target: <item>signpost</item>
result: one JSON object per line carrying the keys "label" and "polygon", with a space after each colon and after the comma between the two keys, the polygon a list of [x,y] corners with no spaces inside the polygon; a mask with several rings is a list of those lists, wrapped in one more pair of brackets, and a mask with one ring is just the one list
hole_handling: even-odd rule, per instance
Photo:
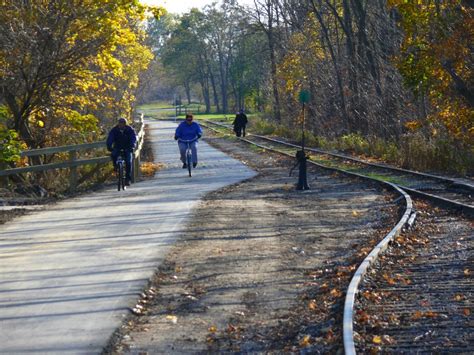
{"label": "signpost", "polygon": [[305,139],[304,129],[305,127],[305,105],[310,99],[310,94],[308,90],[301,90],[299,94],[299,100],[302,104],[302,127],[301,125],[302,131],[302,143],[301,141],[302,147],[302,151],[304,151]]}
{"label": "signpost", "polygon": [[307,175],[306,162],[307,158],[304,150],[305,144],[305,135],[304,131],[305,127],[305,105],[310,99],[310,94],[308,90],[302,90],[299,94],[299,100],[302,104],[302,121],[301,125],[302,133],[301,150],[296,153],[297,164],[299,164],[299,177],[297,186],[297,190],[309,190],[310,188],[307,182]]}

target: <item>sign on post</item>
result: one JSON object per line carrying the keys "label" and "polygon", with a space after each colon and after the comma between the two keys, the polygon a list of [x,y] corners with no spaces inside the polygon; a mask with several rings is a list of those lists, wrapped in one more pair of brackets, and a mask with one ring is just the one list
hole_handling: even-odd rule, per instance
{"label": "sign on post", "polygon": [[309,102],[310,98],[310,92],[307,90],[301,90],[299,94],[299,99],[300,103],[304,103],[302,104]]}

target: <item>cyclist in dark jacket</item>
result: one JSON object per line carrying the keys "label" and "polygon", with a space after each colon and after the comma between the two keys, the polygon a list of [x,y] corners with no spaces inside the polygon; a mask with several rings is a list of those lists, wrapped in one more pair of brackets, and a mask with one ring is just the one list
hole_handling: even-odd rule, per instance
{"label": "cyclist in dark jacket", "polygon": [[124,159],[126,163],[126,180],[125,185],[130,185],[132,166],[132,156],[133,150],[136,146],[137,138],[136,134],[134,130],[131,126],[127,125],[127,120],[124,118],[120,118],[116,126],[112,128],[108,135],[107,141],[106,142],[107,148],[111,153],[111,158],[113,162],[115,169],[116,167],[116,161],[122,149],[125,153]]}

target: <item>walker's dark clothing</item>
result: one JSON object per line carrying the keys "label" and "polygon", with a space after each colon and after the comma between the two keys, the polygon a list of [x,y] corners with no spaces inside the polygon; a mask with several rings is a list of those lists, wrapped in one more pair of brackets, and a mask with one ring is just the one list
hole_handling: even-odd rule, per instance
{"label": "walker's dark clothing", "polygon": [[242,134],[243,133],[244,138],[245,136],[245,128],[248,121],[247,116],[243,113],[238,113],[235,118],[233,123],[234,127],[234,131],[239,138]]}
{"label": "walker's dark clothing", "polygon": [[114,165],[119,154],[122,149],[125,151],[125,156],[123,156],[126,163],[126,179],[130,181],[131,180],[132,160],[132,152],[135,147],[137,139],[136,134],[133,128],[127,125],[122,131],[117,125],[110,131],[106,142],[108,150],[112,152],[111,154],[111,158]]}

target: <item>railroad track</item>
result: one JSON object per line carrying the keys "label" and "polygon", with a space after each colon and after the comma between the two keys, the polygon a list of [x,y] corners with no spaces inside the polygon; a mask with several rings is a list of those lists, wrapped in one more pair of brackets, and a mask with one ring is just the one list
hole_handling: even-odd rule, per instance
{"label": "railroad track", "polygon": [[[312,162],[319,166],[390,183],[406,200],[406,210],[398,224],[369,254],[358,268],[347,290],[344,311],[344,346],[347,354],[382,351],[393,352],[473,352],[472,339],[473,327],[473,284],[471,276],[473,272],[472,252],[474,242],[472,218],[474,213],[472,185],[447,178],[365,162],[351,157],[307,148],[314,156]],[[294,156],[296,149],[301,148],[291,143],[263,136],[250,135],[241,139],[256,146]],[[415,201],[421,216],[412,230],[402,228],[413,224],[415,213],[411,213],[411,199],[406,192],[440,206],[463,212],[467,217],[427,206],[420,200]],[[219,132],[232,128],[227,125],[210,122]]]}
{"label": "railroad track", "polygon": [[[305,148],[306,151],[310,153],[310,160],[320,166],[328,168],[334,168],[374,179],[393,183],[414,196],[426,199],[440,206],[445,207],[453,208],[474,217],[474,183],[471,184],[453,179],[374,163],[366,162],[359,159],[336,153],[328,152],[313,148]],[[244,140],[266,149],[273,149],[290,154],[294,155],[296,150],[301,148],[301,146],[282,140],[259,135],[250,134]],[[229,125],[208,121],[206,121],[212,125],[227,129],[232,129]]]}
{"label": "railroad track", "polygon": [[357,351],[361,353],[374,353],[382,351],[388,353],[473,353],[474,316],[473,295],[474,285],[472,277],[473,269],[472,251],[474,247],[474,237],[472,220],[450,213],[446,210],[436,210],[415,201],[416,206],[419,211],[416,223],[412,229],[402,232],[372,266],[370,270],[362,279],[355,302],[354,317],[354,335]]}

